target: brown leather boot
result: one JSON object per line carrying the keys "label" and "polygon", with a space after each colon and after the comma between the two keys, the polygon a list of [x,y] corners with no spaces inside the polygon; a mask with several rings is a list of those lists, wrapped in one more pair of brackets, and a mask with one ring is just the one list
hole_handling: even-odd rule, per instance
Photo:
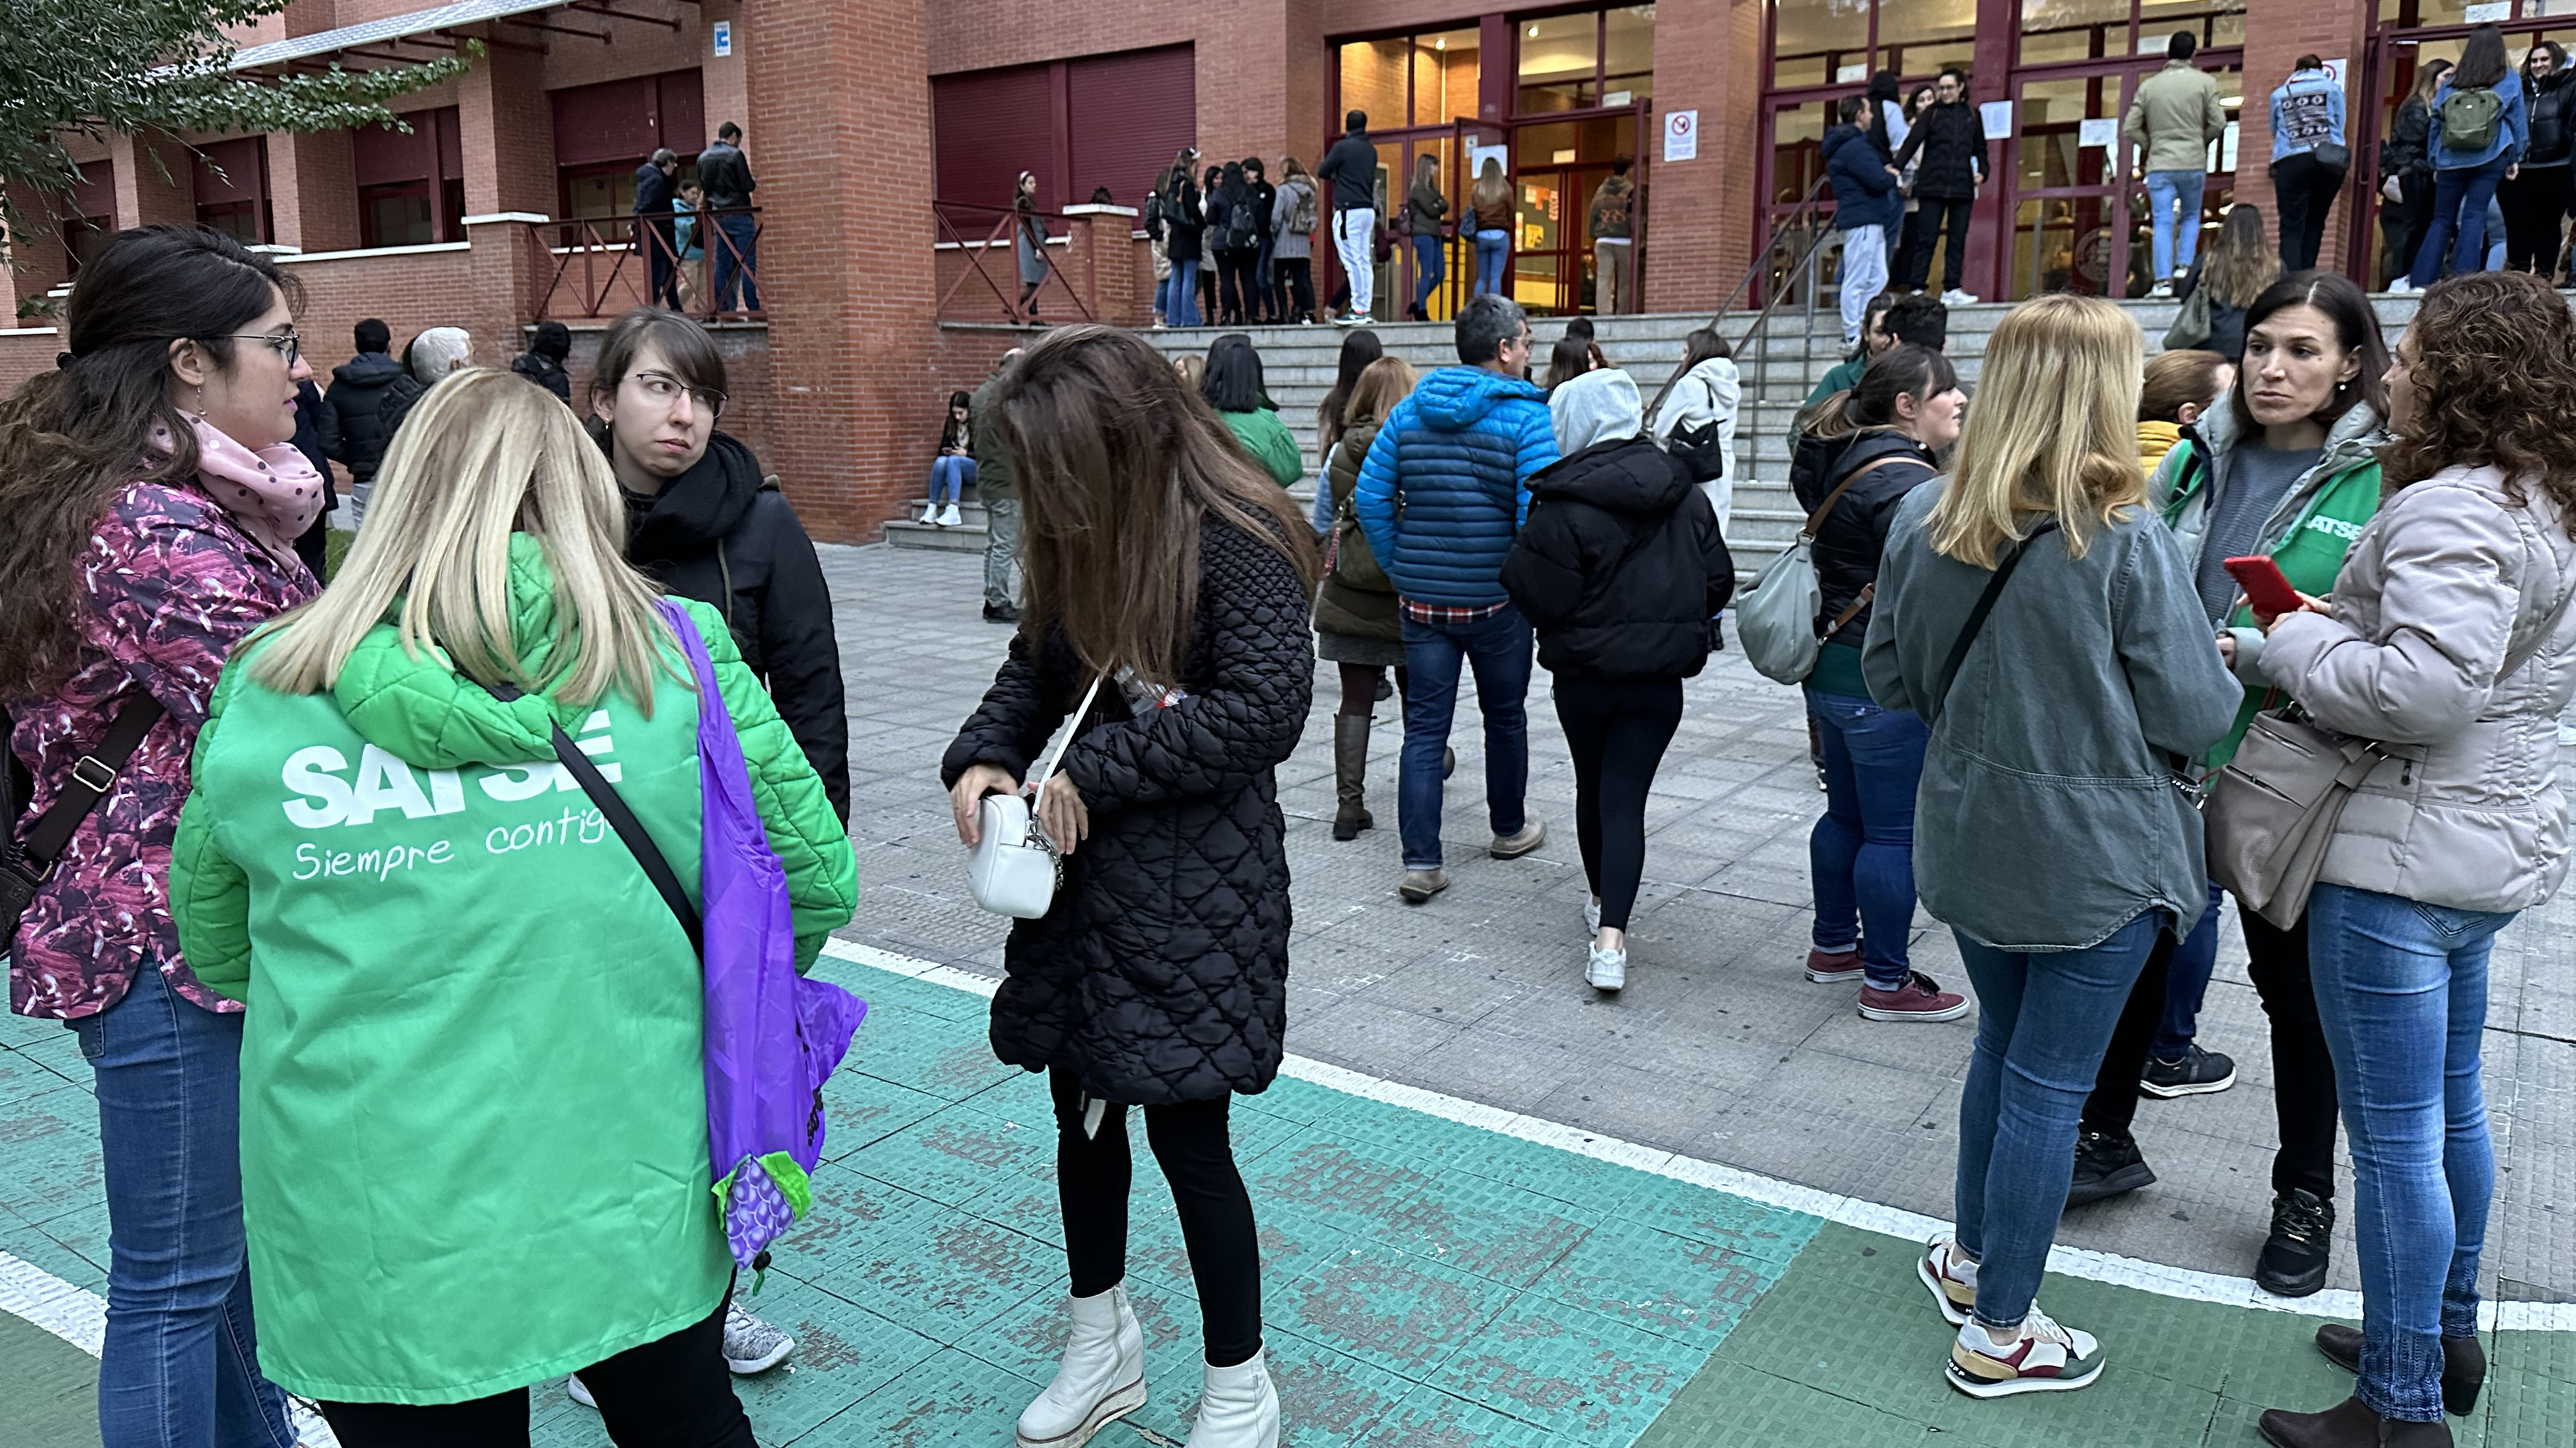
{"label": "brown leather boot", "polygon": [[1337,805],[1332,834],[1337,841],[1353,841],[1359,832],[1373,827],[1373,818],[1364,805],[1364,780],[1371,723],[1369,716],[1334,715],[1334,756]]}
{"label": "brown leather boot", "polygon": [[2259,1436],[2277,1448],[2452,1448],[2454,1439],[2446,1422],[2419,1422],[2385,1419],[2355,1396],[2321,1413],[2295,1413],[2278,1409],[2264,1411],[2258,1421]]}
{"label": "brown leather boot", "polygon": [[[2441,1381],[2445,1410],[2452,1415],[2465,1417],[2472,1414],[2487,1374],[2487,1362],[2480,1339],[2474,1336],[2446,1337],[2442,1339],[2445,1360]],[[2361,1330],[2331,1322],[2319,1325],[2314,1342],[2321,1354],[2347,1372],[2358,1373],[2363,1341]]]}

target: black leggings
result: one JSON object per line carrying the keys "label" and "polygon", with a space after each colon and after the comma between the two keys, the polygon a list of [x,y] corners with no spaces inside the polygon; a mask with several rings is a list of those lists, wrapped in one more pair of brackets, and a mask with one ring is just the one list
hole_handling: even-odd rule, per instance
{"label": "black leggings", "polygon": [[1576,773],[1576,822],[1580,851],[1592,893],[1601,899],[1601,927],[1626,930],[1641,879],[1645,852],[1644,810],[1649,787],[1682,715],[1683,693],[1681,681],[1615,682],[1576,679],[1557,682],[1552,691],[1561,725],[1567,737]]}
{"label": "black leggings", "polygon": [[1310,258],[1273,258],[1274,306],[1281,321],[1291,323],[1303,322],[1312,317],[1315,302]]}
{"label": "black leggings", "polygon": [[[2279,1150],[2272,1166],[2275,1193],[2302,1187],[2329,1201],[2333,1196],[2337,1100],[2332,1061],[2323,1036],[2308,965],[2307,930],[2304,917],[2289,931],[2282,931],[2239,906],[2248,952],[2248,973],[2269,1020]],[[2160,937],[2129,997],[2082,1115],[2082,1128],[2128,1139],[2140,1098],[2138,1084],[2165,1008],[2167,972],[2176,941],[2170,932]]]}
{"label": "black leggings", "polygon": [[[597,1401],[609,1439],[620,1448],[756,1448],[751,1427],[736,1396],[721,1348],[727,1309],[721,1305],[710,1317],[655,1341],[627,1350],[580,1371],[579,1376]],[[526,1448],[531,1442],[529,1389],[523,1388],[462,1402],[432,1405],[322,1402],[317,1405],[343,1448]]]}
{"label": "black leggings", "polygon": [[[1337,663],[1341,692],[1338,714],[1361,718],[1373,717],[1378,690],[1383,674],[1380,666]],[[1400,700],[1408,685],[1408,672],[1403,665],[1394,667],[1395,685]],[[1399,705],[1398,718],[1400,723],[1402,710]]]}
{"label": "black leggings", "polygon": [[[1228,1122],[1230,1098],[1143,1107],[1149,1145],[1172,1190],[1201,1305],[1206,1363],[1232,1367],[1250,1359],[1261,1347],[1259,1248],[1252,1206],[1232,1156]],[[1081,1089],[1072,1075],[1059,1069],[1049,1073],[1059,1137],[1059,1193],[1073,1296],[1088,1297],[1107,1291],[1124,1279],[1132,1164],[1122,1105],[1108,1104],[1096,1138],[1084,1134]]]}
{"label": "black leggings", "polygon": [[1245,324],[1261,305],[1257,292],[1257,250],[1229,249],[1217,253],[1219,280],[1224,322],[1228,324]]}

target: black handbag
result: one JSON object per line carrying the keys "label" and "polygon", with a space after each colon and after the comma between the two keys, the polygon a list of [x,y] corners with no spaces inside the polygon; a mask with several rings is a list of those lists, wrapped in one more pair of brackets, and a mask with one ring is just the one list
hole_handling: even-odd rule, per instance
{"label": "black handbag", "polygon": [[0,745],[0,766],[0,856],[0,947],[14,940],[22,915],[51,875],[80,825],[105,797],[148,733],[164,714],[163,706],[147,693],[119,709],[98,749],[76,761],[59,798],[22,836],[16,826],[32,800],[33,780],[13,752]]}

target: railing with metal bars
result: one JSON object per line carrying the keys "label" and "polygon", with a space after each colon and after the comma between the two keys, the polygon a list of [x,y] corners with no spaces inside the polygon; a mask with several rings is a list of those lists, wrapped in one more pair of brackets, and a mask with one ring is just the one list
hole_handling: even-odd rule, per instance
{"label": "railing with metal bars", "polygon": [[1826,241],[1836,233],[1830,222],[1831,210],[1821,201],[1827,194],[1827,179],[1820,176],[1791,211],[1774,226],[1745,273],[1718,306],[1718,326],[1737,301],[1759,295],[1762,303],[1753,321],[1732,346],[1740,358],[1788,298],[1811,315],[1823,290],[1820,257]]}
{"label": "railing with metal bars", "polygon": [[[764,317],[757,265],[761,207],[743,207],[641,216],[564,219],[521,223],[538,287],[535,315],[538,320],[598,319],[639,305],[676,300],[674,309],[707,320]],[[677,244],[676,221],[693,219],[687,256]],[[657,296],[654,286],[655,262],[667,268],[668,286]],[[737,237],[723,222],[749,220],[749,237]]]}
{"label": "railing with metal bars", "polygon": [[[1069,301],[1084,321],[1098,320],[1098,260],[1083,268],[1084,285],[1078,290],[1057,252],[1069,251],[1076,226],[1094,219],[1050,211],[1025,211],[979,203],[933,200],[939,249],[957,251],[965,262],[937,299],[936,316],[943,321],[990,320],[991,312],[980,310],[980,294],[989,292],[1010,324],[1035,324],[1038,320],[1038,306],[1053,290]],[[1046,268],[1037,290],[1022,298],[1020,254],[1024,240],[1033,246]],[[998,278],[985,262],[997,252],[1010,259]],[[961,289],[976,299],[973,303],[959,300]],[[1117,232],[1123,240],[1130,232],[1122,225]],[[994,220],[977,236],[987,217]]]}

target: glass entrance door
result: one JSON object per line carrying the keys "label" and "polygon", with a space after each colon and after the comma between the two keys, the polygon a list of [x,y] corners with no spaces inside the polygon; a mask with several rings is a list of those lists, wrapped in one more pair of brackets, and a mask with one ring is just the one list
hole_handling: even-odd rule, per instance
{"label": "glass entrance door", "polygon": [[[2461,0],[2380,0],[2381,27],[2371,40],[2365,76],[2349,91],[2354,97],[2376,96],[2375,105],[2356,104],[2351,142],[2361,183],[2350,191],[2356,202],[2348,219],[2348,270],[2368,287],[2379,288],[2412,263],[2410,241],[2420,241],[2424,216],[2409,221],[2381,190],[2375,163],[2365,170],[2360,158],[2375,157],[2427,64],[2437,60],[2456,63],[2470,29],[2468,11],[2493,19],[2504,32],[2508,58],[2518,75],[2531,48],[2545,40],[2576,52],[2576,0],[2508,0],[2493,6],[2463,4]],[[2512,13],[2500,18],[2487,14],[2508,4]],[[2489,236],[2491,247],[2502,239]]]}
{"label": "glass entrance door", "polygon": [[[2019,300],[2057,290],[2119,298],[2143,296],[2152,285],[2151,215],[2138,167],[2142,159],[2119,134],[2138,85],[2163,66],[2160,57],[2096,68],[2060,68],[2016,82],[2014,134],[2001,168],[2008,188],[2005,203],[2012,230],[2004,299]],[[2237,61],[2231,56],[2203,58],[2203,68],[2216,75],[2229,120],[2225,136],[2210,147],[2199,213],[2178,219],[2176,255],[2181,256],[2180,227],[2207,236],[2232,203],[2238,115],[2242,102]]]}

